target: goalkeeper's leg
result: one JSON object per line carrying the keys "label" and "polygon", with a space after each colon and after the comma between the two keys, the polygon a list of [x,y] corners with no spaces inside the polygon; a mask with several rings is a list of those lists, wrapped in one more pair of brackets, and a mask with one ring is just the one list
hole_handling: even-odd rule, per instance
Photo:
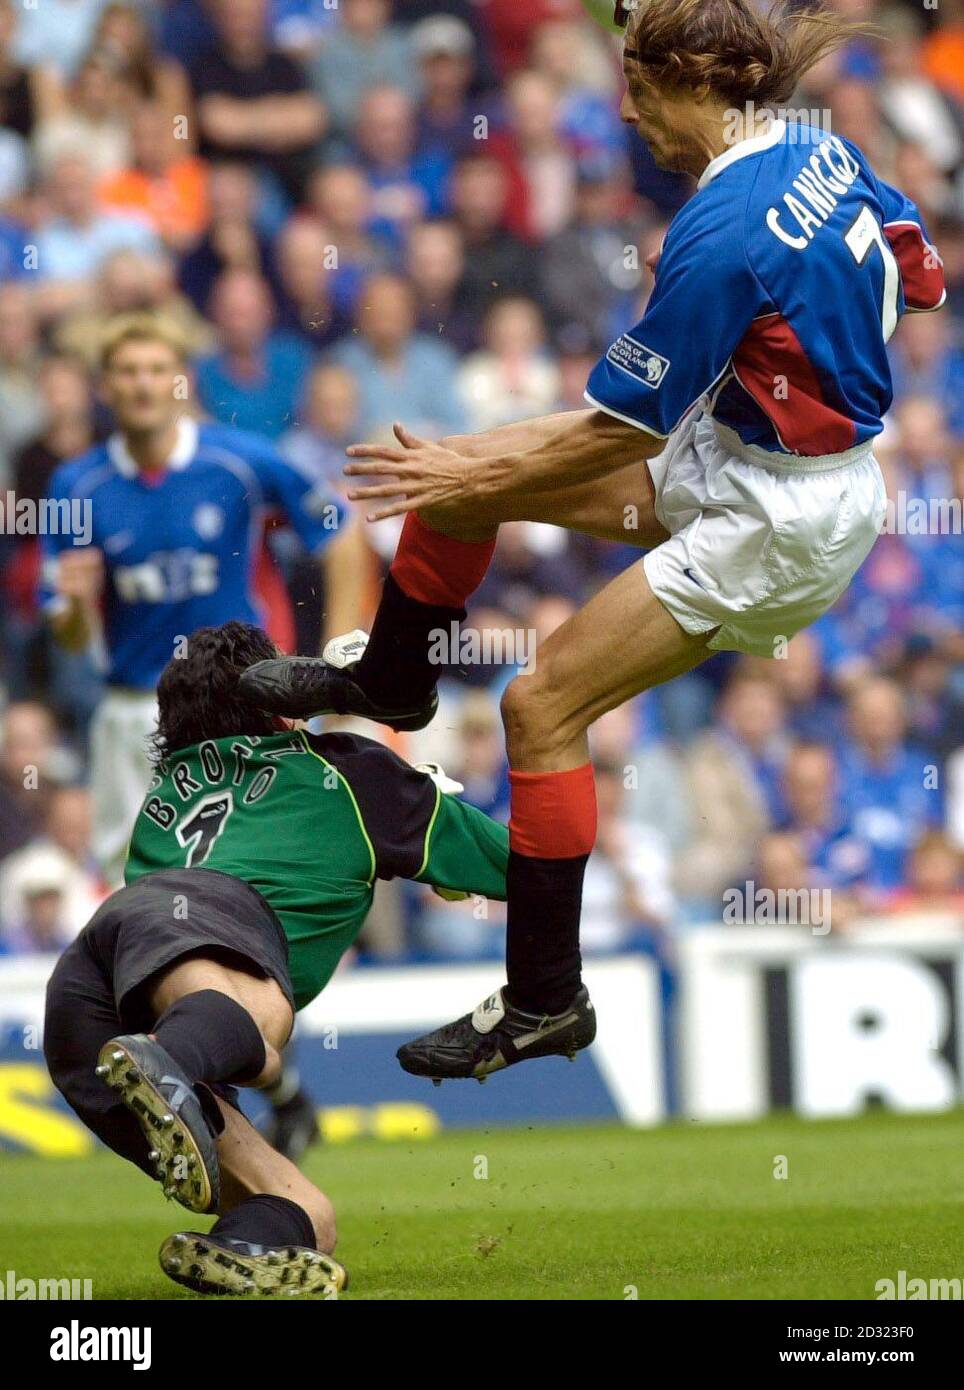
{"label": "goalkeeper's leg", "polygon": [[181,1230],[166,1238],[158,1252],[162,1269],[175,1281],[201,1294],[320,1294],[333,1298],[347,1286],[347,1272],[332,1255],[336,1238],[334,1210],[328,1198],[287,1159],[275,1150],[237,1109],[218,1098],[224,1126],[217,1140],[221,1174],[221,1215],[208,1232]]}

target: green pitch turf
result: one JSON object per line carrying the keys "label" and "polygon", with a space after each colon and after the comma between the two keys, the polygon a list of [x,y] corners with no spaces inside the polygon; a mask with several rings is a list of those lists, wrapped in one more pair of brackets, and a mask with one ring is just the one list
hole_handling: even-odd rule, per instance
{"label": "green pitch turf", "polygon": [[[745,1126],[677,1125],[643,1133],[608,1127],[448,1133],[432,1140],[385,1142],[365,1139],[313,1150],[305,1167],[333,1198],[339,1213],[339,1254],[352,1273],[351,1299],[625,1299],[635,1291],[639,1299],[873,1299],[875,1282],[905,1269],[910,1277],[960,1277],[964,1271],[964,1110],[942,1116],[909,1118],[878,1114],[847,1122],[807,1122],[787,1117]],[[95,1298],[160,1299],[193,1297],[164,1278],[155,1262],[161,1237],[193,1220],[130,1167],[104,1152],[86,1160],[51,1160],[0,1154],[0,1270],[34,1278],[91,1278]]]}

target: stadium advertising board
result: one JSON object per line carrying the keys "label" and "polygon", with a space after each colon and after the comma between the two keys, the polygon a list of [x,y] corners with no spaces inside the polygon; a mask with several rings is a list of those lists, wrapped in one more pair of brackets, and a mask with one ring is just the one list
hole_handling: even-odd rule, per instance
{"label": "stadium advertising board", "polygon": [[[880,921],[838,936],[820,937],[799,928],[717,927],[694,931],[679,942],[676,1010],[668,1011],[654,961],[635,955],[590,962],[586,976],[599,1018],[597,1042],[572,1065],[559,1057],[498,1075],[485,1086],[450,1081],[437,1088],[400,1070],[393,1054],[400,1043],[481,999],[493,983],[490,966],[422,966],[344,971],[299,1017],[296,1054],[305,1084],[318,1102],[320,1126],[329,1143],[365,1136],[389,1140],[427,1138],[446,1128],[613,1120],[640,1127],[658,1124],[675,1111],[703,1121],[745,1121],[785,1107],[812,1118],[852,1115],[874,1104],[904,1112],[945,1110],[964,1101],[964,948],[958,923],[905,925]],[[41,1041],[44,990],[51,961],[34,959],[0,962],[0,1147],[63,1157],[88,1152],[94,1142],[53,1090],[43,1064]],[[254,1097],[249,1112],[257,1119],[261,1103]]]}
{"label": "stadium advertising board", "polygon": [[688,1116],[708,1120],[748,1120],[775,1109],[790,1108],[807,1117],[851,1116],[875,1104],[899,1111],[941,1111],[964,1100],[964,999],[964,944],[959,920],[893,923],[883,920],[824,938],[797,927],[723,927],[696,931],[682,942],[678,1058],[682,1108]]}
{"label": "stadium advertising board", "polygon": [[[340,974],[317,1000],[299,1015],[296,1055],[305,1085],[318,1102],[322,1131],[329,1142],[367,1135],[385,1139],[427,1138],[448,1127],[616,1120],[639,1127],[665,1119],[663,1021],[658,972],[651,961],[633,956],[592,963],[585,975],[600,1017],[596,1045],[572,1065],[563,1058],[545,1058],[536,1069],[513,1069],[482,1087],[472,1082],[448,1082],[439,1087],[401,1072],[394,1050],[410,1036],[443,1023],[460,1007],[471,1008],[493,988],[492,967],[434,966],[354,970]],[[95,1141],[64,1105],[47,1078],[41,1048],[44,990],[52,961],[34,960],[0,962],[0,1146],[59,1156],[87,1153]],[[255,1097],[250,1113],[256,1118],[260,1110]]]}

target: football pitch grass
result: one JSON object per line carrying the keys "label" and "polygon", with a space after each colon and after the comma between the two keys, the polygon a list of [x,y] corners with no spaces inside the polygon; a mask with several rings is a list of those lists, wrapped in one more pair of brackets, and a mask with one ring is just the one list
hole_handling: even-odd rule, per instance
{"label": "football pitch grass", "polygon": [[[312,1149],[303,1166],[334,1200],[339,1216],[339,1255],[351,1272],[349,1299],[579,1300],[666,1299],[873,1299],[878,1278],[964,1276],[964,1110],[939,1116],[906,1117],[876,1112],[854,1120],[809,1122],[787,1116],[736,1127],[680,1123],[643,1133],[612,1127],[453,1131],[427,1140],[357,1140]],[[175,1229],[207,1228],[210,1223],[164,1202],[157,1187],[114,1156],[100,1152],[87,1159],[51,1160],[10,1153],[0,1154],[0,1270],[32,1278],[90,1278],[94,1298],[163,1299],[194,1298],[163,1277],[156,1263],[160,1240]]]}

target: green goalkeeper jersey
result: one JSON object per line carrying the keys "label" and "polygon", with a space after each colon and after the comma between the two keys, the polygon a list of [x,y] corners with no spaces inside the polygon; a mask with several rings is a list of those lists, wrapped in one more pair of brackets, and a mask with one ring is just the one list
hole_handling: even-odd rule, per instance
{"label": "green goalkeeper jersey", "polygon": [[158,870],[201,866],[239,877],[260,893],[280,919],[288,941],[290,970],[296,1004],[300,1010],[323,989],[345,951],[353,944],[371,905],[375,879],[401,877],[443,888],[504,900],[508,829],[439,788],[435,782],[374,741],[342,733],[314,735],[303,730],[264,736],[237,736],[208,741],[174,752],[158,770],[135,823],[125,875],[127,884]]}

